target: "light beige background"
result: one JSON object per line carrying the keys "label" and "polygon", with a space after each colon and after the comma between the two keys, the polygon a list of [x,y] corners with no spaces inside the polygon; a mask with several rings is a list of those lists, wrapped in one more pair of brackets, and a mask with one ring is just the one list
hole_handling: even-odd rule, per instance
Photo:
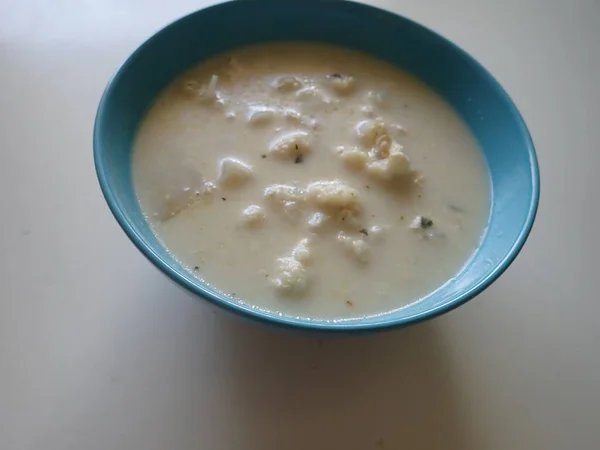
{"label": "light beige background", "polygon": [[596,0],[557,1],[537,0],[380,0],[374,3],[395,10],[442,33],[470,52],[497,76],[521,109],[538,148],[542,177],[542,198],[536,227],[522,254],[500,281],[469,304],[440,319],[402,331],[356,338],[323,339],[269,329],[224,314],[178,289],[157,272],[127,240],[108,211],[96,181],[92,161],[91,132],[96,106],[107,80],[124,58],[148,35],[166,23],[209,2],[185,0],[0,0],[0,449],[5,450],[332,450],[396,449],[439,450],[592,450],[600,448],[600,272],[595,266],[598,254],[600,141],[600,2]]}

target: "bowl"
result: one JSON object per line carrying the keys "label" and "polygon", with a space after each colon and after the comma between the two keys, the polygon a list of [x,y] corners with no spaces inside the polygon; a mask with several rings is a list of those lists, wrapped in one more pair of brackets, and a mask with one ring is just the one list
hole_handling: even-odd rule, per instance
{"label": "bowl", "polygon": [[[108,84],[98,107],[93,138],[95,165],[101,189],[115,218],[137,248],[159,269],[178,284],[204,299],[234,312],[270,323],[297,328],[336,331],[354,331],[403,326],[437,316],[461,305],[481,292],[503,273],[519,253],[533,225],[539,198],[539,176],[535,150],[524,121],[512,101],[496,80],[474,59],[454,44],[432,31],[408,19],[374,7],[348,1],[314,0],[245,0],[224,3],[197,11],[174,22],[150,37],[125,61]],[[131,163],[132,146],[138,125],[155,97],[176,76],[199,61],[239,46],[269,41],[312,41],[335,44],[363,51],[412,72],[444,97],[464,119],[482,147],[489,169],[492,196],[486,232],[473,256],[456,277],[425,298],[406,307],[381,316],[338,322],[297,319],[258,311],[212,291],[179,265],[154,236],[140,209],[132,186]]]}

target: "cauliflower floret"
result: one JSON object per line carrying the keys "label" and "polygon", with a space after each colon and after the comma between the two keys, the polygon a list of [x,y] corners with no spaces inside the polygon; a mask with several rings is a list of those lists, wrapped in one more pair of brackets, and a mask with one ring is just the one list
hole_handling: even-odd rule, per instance
{"label": "cauliflower floret", "polygon": [[296,132],[287,133],[279,137],[272,141],[269,147],[269,152],[273,154],[273,155],[282,159],[295,159],[304,155],[311,151],[311,136],[309,133],[302,131],[294,131]]}
{"label": "cauliflower floret", "polygon": [[286,257],[277,259],[276,277],[272,279],[272,284],[281,292],[287,294],[299,294],[305,291],[308,284],[306,267],[299,261],[292,257]]}
{"label": "cauliflower floret", "polygon": [[370,256],[370,250],[369,246],[365,241],[361,239],[357,239],[352,242],[351,250],[354,255],[358,261],[364,264],[369,262]]}
{"label": "cauliflower floret", "polygon": [[292,251],[292,257],[304,265],[309,265],[312,261],[312,255],[309,246],[310,241],[306,238],[303,238]]}
{"label": "cauliflower floret", "polygon": [[332,100],[323,94],[323,92],[318,88],[314,86],[310,86],[299,90],[296,92],[295,97],[306,107],[310,109],[321,110],[327,105],[331,104]]}
{"label": "cauliflower floret", "polygon": [[338,242],[340,242],[348,252],[354,256],[359,263],[365,264],[369,262],[370,258],[370,248],[368,244],[362,239],[355,239],[349,236],[345,232],[340,232],[337,237]]}
{"label": "cauliflower floret", "polygon": [[255,105],[251,106],[247,115],[247,123],[254,126],[263,126],[273,121],[276,115],[276,110],[273,108],[267,107],[263,105]]}
{"label": "cauliflower floret", "polygon": [[[203,189],[205,194],[212,194],[217,188],[215,184],[211,182],[204,182],[203,185]],[[199,195],[199,193],[200,192],[196,191],[196,195]]]}
{"label": "cauliflower floret", "polygon": [[307,186],[307,199],[319,209],[334,211],[348,210],[359,215],[362,209],[362,205],[359,193],[356,189],[338,180],[332,181],[320,181],[312,183]]}
{"label": "cauliflower floret", "polygon": [[380,117],[375,119],[370,119],[359,122],[355,128],[357,134],[360,142],[365,148],[370,149],[375,146],[378,137],[380,136],[389,134],[387,129],[382,119]]}
{"label": "cauliflower floret", "polygon": [[293,109],[284,109],[283,112],[283,116],[289,121],[306,127],[314,130],[319,127],[319,122],[313,117],[304,115],[297,111]]}
{"label": "cauliflower floret", "polygon": [[413,173],[408,157],[402,151],[402,146],[393,141],[388,157],[367,163],[367,173],[377,179],[386,181]]}
{"label": "cauliflower floret", "polygon": [[312,264],[312,255],[309,246],[311,241],[306,238],[301,240],[292,251],[291,257],[285,257],[277,260],[278,265],[276,271],[276,278],[271,281],[277,289],[287,294],[299,294],[306,290],[308,282],[306,266]]}
{"label": "cauliflower floret", "polygon": [[304,190],[297,187],[286,185],[271,185],[266,188],[264,192],[265,198],[275,207],[282,211],[289,221],[294,222],[299,219],[302,206],[305,200],[305,194]]}
{"label": "cauliflower floret", "polygon": [[336,150],[342,162],[349,168],[353,170],[360,170],[364,168],[368,160],[368,154],[365,152],[357,148],[346,148],[340,145]]}
{"label": "cauliflower floret", "polygon": [[432,227],[434,222],[430,219],[426,217],[422,216],[416,216],[411,223],[410,226],[411,229],[427,229]]}
{"label": "cauliflower floret", "polygon": [[314,86],[310,86],[302,89],[298,91],[295,95],[297,99],[303,101],[303,100],[308,101],[316,100],[322,102],[326,102],[327,100],[323,94],[320,89]]}
{"label": "cauliflower floret", "polygon": [[384,92],[380,91],[369,91],[366,96],[369,101],[375,106],[382,107],[386,106],[385,97],[385,96]]}
{"label": "cauliflower floret", "polygon": [[339,94],[344,95],[348,94],[354,91],[356,87],[356,81],[353,76],[338,74],[340,73],[333,73],[335,74],[328,75],[327,78],[331,87],[335,92]]}
{"label": "cauliflower floret", "polygon": [[399,146],[397,144],[393,143],[392,138],[388,133],[377,136],[375,143],[373,147],[369,153],[373,159],[380,159],[387,158],[390,154],[393,145]]}
{"label": "cauliflower floret", "polygon": [[264,192],[265,198],[273,203],[282,205],[286,202],[290,202],[291,201],[299,203],[305,201],[305,191],[302,189],[295,186],[287,185],[277,185],[271,185],[266,188]]}
{"label": "cauliflower floret", "polygon": [[360,111],[367,117],[371,118],[374,117],[375,113],[374,109],[372,106],[368,105],[364,105],[360,107]]}
{"label": "cauliflower floret", "polygon": [[385,181],[412,173],[410,162],[407,156],[401,151],[402,147],[394,143],[392,150],[387,158],[371,162],[367,164],[367,170],[368,174],[378,179]]}
{"label": "cauliflower floret", "polygon": [[266,218],[263,208],[257,205],[251,205],[242,211],[242,219],[245,226],[251,228],[257,227],[263,224]]}
{"label": "cauliflower floret", "polygon": [[233,188],[239,187],[249,181],[252,176],[252,167],[242,161],[232,157],[225,157],[219,162],[218,183],[223,186]]}
{"label": "cauliflower floret", "polygon": [[313,231],[317,231],[322,229],[327,223],[330,219],[330,217],[321,212],[315,212],[310,218],[308,222],[309,229]]}
{"label": "cauliflower floret", "polygon": [[280,92],[285,93],[296,91],[302,87],[302,82],[297,78],[293,76],[283,76],[274,80],[271,85]]}

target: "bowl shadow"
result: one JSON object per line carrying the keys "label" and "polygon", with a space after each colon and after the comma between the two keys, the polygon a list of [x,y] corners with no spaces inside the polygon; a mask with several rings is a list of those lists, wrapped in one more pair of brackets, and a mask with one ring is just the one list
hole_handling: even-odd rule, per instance
{"label": "bowl shadow", "polygon": [[214,350],[226,356],[224,369],[227,374],[221,381],[230,398],[243,411],[252,411],[236,422],[236,433],[244,437],[245,450],[305,449],[309,448],[322,449],[342,448],[352,450],[373,448],[394,449],[406,448],[420,449],[468,450],[476,447],[469,439],[463,419],[457,376],[439,322],[430,321],[404,329],[382,333],[340,336],[300,332],[266,326],[220,311],[213,315],[212,341],[219,344]]}

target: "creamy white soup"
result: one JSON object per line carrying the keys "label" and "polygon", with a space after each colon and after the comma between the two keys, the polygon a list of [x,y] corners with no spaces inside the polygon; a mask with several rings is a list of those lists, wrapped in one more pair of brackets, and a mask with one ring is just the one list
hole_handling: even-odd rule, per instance
{"label": "creamy white soup", "polygon": [[188,271],[211,287],[239,302],[281,315],[326,320],[342,320],[382,314],[416,302],[454,277],[471,257],[485,231],[489,207],[489,178],[483,155],[461,118],[440,96],[412,76],[384,62],[364,54],[332,46],[284,43],[242,48],[199,64],[174,81],[160,94],[141,125],[135,144],[133,163],[134,186],[142,209],[159,240]]}

